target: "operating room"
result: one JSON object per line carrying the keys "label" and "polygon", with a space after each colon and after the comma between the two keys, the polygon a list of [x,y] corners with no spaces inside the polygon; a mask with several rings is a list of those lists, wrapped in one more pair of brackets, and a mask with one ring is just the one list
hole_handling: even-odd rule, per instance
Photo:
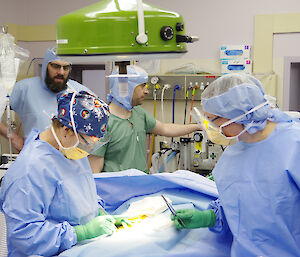
{"label": "operating room", "polygon": [[[294,139],[295,145],[287,141],[295,132],[276,137],[274,133],[288,126],[298,129],[300,116],[300,47],[300,2],[296,0],[279,1],[263,0],[246,1],[112,0],[90,0],[40,1],[0,0],[0,213],[0,257],[13,256],[105,256],[109,257],[126,256],[203,256],[208,257],[245,256],[300,256],[300,220],[295,214],[300,208],[300,171],[295,161],[299,137]],[[29,155],[33,130],[48,131],[53,139],[50,144],[69,161],[82,161],[64,154],[73,147],[61,146],[60,128],[54,126],[56,121],[73,132],[77,141],[73,148],[79,149],[82,143],[94,147],[92,151],[81,148],[87,166],[80,165],[81,173],[90,173],[91,181],[76,175],[71,180],[52,182],[57,187],[49,201],[62,201],[42,206],[45,197],[36,188],[46,190],[52,167],[63,174],[65,165],[58,162],[47,164]],[[95,102],[94,108],[102,108],[97,120],[102,124],[79,124],[76,111],[81,94]],[[48,93],[33,89],[38,77],[43,86],[51,76],[51,71],[58,74],[52,81],[64,80],[66,92],[52,89],[51,109],[48,105]],[[95,232],[100,223],[92,222],[99,217],[114,224],[111,232]],[[27,177],[33,160],[40,163],[33,167],[47,170],[42,177]],[[81,220],[80,213],[85,213],[96,196],[99,215],[89,214]],[[61,118],[69,108],[59,107],[59,101],[70,101],[69,122]],[[227,127],[242,126],[240,133],[224,135]],[[29,85],[28,93],[21,92],[16,99],[16,86]],[[55,208],[65,215],[64,221],[55,221]],[[41,211],[45,224],[32,216],[37,209]],[[255,146],[268,141],[268,145],[251,152],[252,139]],[[211,130],[223,136],[222,141],[212,140]],[[286,172],[286,177],[280,172],[270,175],[272,167]],[[85,123],[90,117],[88,111],[80,113]],[[28,223],[34,224],[36,236],[32,236]],[[102,131],[96,136],[89,132],[99,127]],[[142,113],[144,127],[139,127],[141,122],[136,113]],[[40,133],[36,140],[42,141],[48,134]],[[81,189],[85,193],[78,195],[76,206],[71,206]],[[43,128],[34,126],[42,121],[48,125]],[[251,216],[255,209],[268,211]],[[235,86],[235,75],[243,82]],[[84,203],[79,200],[86,193],[88,198]],[[227,78],[232,82],[230,86],[224,82]],[[36,110],[26,112],[29,105]],[[242,202],[248,194],[249,202]],[[268,113],[268,117],[262,118],[262,113]],[[228,98],[222,98],[228,92]]]}

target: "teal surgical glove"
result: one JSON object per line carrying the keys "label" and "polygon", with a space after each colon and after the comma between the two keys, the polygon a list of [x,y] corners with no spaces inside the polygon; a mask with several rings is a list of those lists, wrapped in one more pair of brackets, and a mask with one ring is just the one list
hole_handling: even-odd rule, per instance
{"label": "teal surgical glove", "polygon": [[[115,220],[114,224],[116,227],[120,227],[121,226],[125,223],[125,224],[130,226],[131,225],[133,224],[128,220],[128,217],[125,217],[117,215],[112,215],[112,216],[114,219]],[[107,215],[109,215],[102,206],[100,207],[99,208],[99,212],[98,216]]]}
{"label": "teal surgical glove", "polygon": [[79,242],[86,239],[90,239],[104,234],[111,234],[116,230],[116,226],[114,224],[115,220],[112,216],[106,215],[108,216],[98,216],[90,221],[85,225],[81,225],[75,226],[74,227],[77,237],[77,241]]}
{"label": "teal surgical glove", "polygon": [[[211,227],[215,226],[216,216],[213,210],[199,211],[200,210],[190,209],[181,209],[176,211],[178,217],[173,217],[175,216],[171,215],[171,219],[174,220],[174,223],[177,229],[189,228],[190,229],[198,228],[203,227]],[[178,223],[178,218],[180,218],[183,222],[185,226],[183,226],[179,221]]]}
{"label": "teal surgical glove", "polygon": [[113,215],[113,217],[115,220],[114,225],[117,227],[119,227],[123,225],[124,224],[131,226],[132,224],[133,223],[129,221],[127,217],[125,217],[117,215]]}

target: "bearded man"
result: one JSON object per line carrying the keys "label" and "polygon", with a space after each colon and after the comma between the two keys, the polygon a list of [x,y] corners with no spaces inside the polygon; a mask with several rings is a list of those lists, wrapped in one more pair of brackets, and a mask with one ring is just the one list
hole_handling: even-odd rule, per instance
{"label": "bearded man", "polygon": [[[38,76],[22,80],[17,82],[14,87],[10,99],[10,104],[12,109],[17,113],[21,120],[24,134],[24,138],[18,135],[12,131],[11,138],[12,145],[19,151],[21,150],[27,137],[33,128],[37,128],[41,131],[45,130],[51,123],[50,115],[57,112],[57,107],[56,94],[61,91],[65,90],[69,87],[73,88],[77,91],[90,91],[86,87],[75,81],[69,79],[71,68],[71,64],[68,62],[58,57],[53,49],[47,49],[43,60],[41,77]],[[0,123],[0,135],[1,135],[7,138],[7,127],[5,123]]]}

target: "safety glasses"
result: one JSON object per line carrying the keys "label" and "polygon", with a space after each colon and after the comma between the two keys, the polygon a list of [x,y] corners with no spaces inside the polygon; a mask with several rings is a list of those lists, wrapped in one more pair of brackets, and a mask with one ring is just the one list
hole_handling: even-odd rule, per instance
{"label": "safety glasses", "polygon": [[92,153],[94,152],[104,145],[108,143],[110,139],[110,135],[109,132],[106,131],[103,137],[99,138],[91,136],[83,135],[79,133],[78,134],[82,140],[83,141],[82,143],[79,139],[79,145],[78,143],[77,147],[91,154]]}
{"label": "safety glasses", "polygon": [[[81,135],[81,134],[77,132],[75,125],[73,109],[73,106],[75,101],[75,97],[77,93],[76,91],[75,91],[72,96],[70,103],[70,116],[73,132],[74,132],[77,139],[77,141],[74,146],[73,146],[69,148],[77,147],[89,153],[90,154],[97,150],[105,144],[109,142],[110,138],[110,134],[106,131],[103,137],[99,138],[91,136],[85,135]],[[82,140],[83,141],[82,143],[79,139],[79,135]]]}
{"label": "safety glasses", "polygon": [[198,107],[193,107],[193,109],[191,113],[192,116],[198,124],[203,130],[206,130],[210,128],[219,129],[219,127],[214,124],[213,121],[214,121],[221,117],[218,116],[212,119],[210,119],[204,114],[203,110],[196,108]]}
{"label": "safety glasses", "polygon": [[50,66],[54,69],[57,70],[61,70],[62,67],[64,71],[69,71],[71,70],[71,66],[70,64],[66,65],[62,65],[50,62],[49,61]]}

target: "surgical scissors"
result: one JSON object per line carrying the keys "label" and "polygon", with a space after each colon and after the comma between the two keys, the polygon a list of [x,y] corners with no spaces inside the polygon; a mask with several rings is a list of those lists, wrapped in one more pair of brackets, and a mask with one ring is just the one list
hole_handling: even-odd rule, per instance
{"label": "surgical scissors", "polygon": [[176,212],[171,203],[168,202],[166,198],[162,195],[161,195],[167,206],[170,211],[175,218],[177,219],[181,226],[185,227],[185,225],[183,221],[181,221],[183,220],[179,218]]}

